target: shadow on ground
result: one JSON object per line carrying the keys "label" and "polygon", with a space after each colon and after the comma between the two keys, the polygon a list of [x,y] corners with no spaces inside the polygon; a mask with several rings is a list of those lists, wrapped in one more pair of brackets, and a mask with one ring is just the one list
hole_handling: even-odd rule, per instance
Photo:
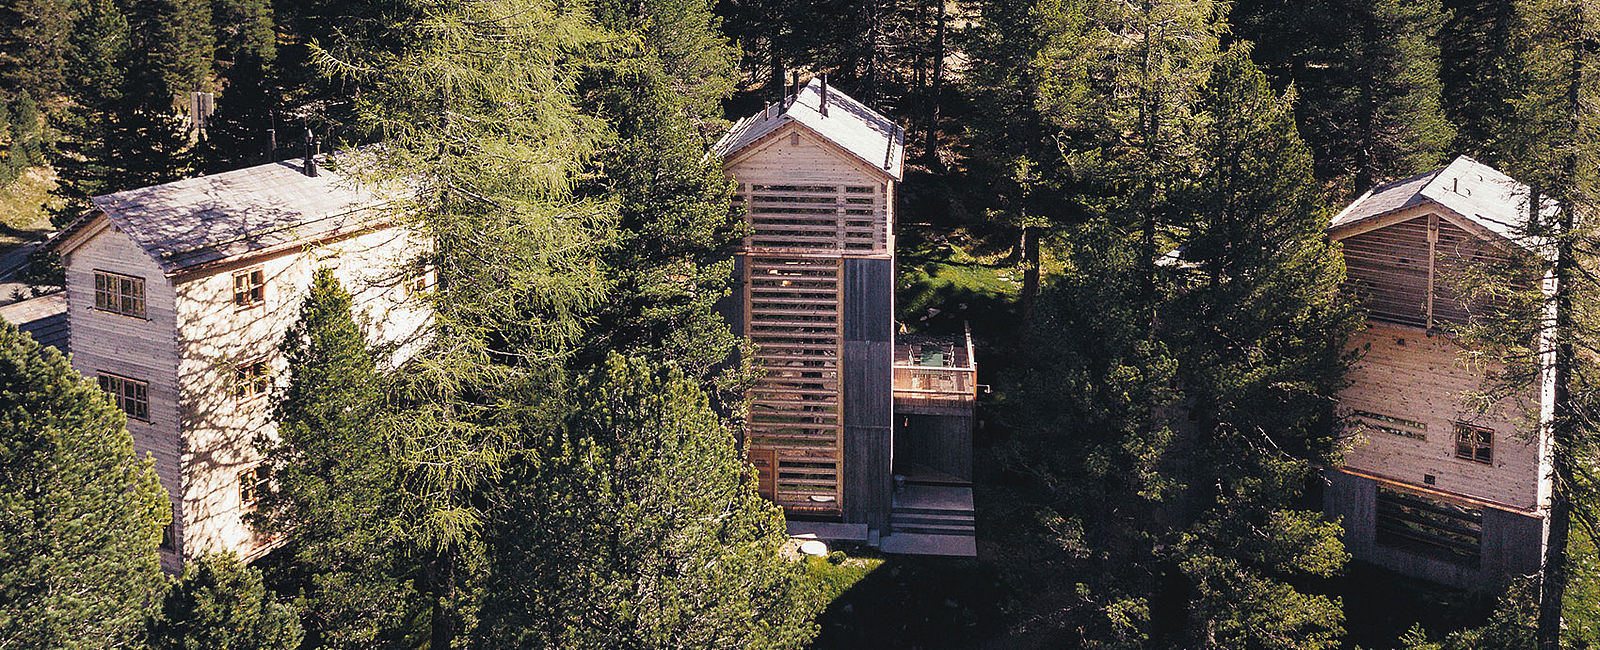
{"label": "shadow on ground", "polygon": [[994,623],[999,620],[1000,585],[993,575],[974,559],[927,556],[890,556],[885,556],[883,563],[835,599],[817,620],[822,629],[811,647],[816,650],[838,650],[856,648],[896,648],[900,649],[975,648],[988,645],[988,641],[1004,633],[1004,628]]}

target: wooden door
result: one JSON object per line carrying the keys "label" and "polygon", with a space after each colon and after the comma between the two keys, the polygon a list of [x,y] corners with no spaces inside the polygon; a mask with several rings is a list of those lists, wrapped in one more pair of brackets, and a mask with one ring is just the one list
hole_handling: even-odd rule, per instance
{"label": "wooden door", "polygon": [[750,463],[757,473],[758,483],[758,494],[762,497],[773,501],[775,493],[776,471],[775,450],[767,449],[749,449],[747,453]]}

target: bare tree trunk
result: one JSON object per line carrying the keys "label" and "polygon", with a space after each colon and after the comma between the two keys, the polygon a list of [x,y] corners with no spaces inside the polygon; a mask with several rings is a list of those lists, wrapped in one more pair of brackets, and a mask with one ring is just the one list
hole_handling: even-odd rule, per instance
{"label": "bare tree trunk", "polygon": [[942,101],[942,73],[946,50],[945,42],[947,18],[944,0],[932,0],[937,12],[936,21],[936,33],[930,66],[931,84],[924,150],[925,158],[930,168],[938,169],[942,168],[938,154],[938,147],[940,132],[940,113]]}
{"label": "bare tree trunk", "polygon": [[1023,256],[1023,282],[1021,299],[1022,317],[1024,322],[1029,322],[1033,314],[1034,307],[1039,290],[1040,278],[1040,252],[1038,228],[1024,225],[1022,229],[1022,238],[1021,245]]}
{"label": "bare tree trunk", "polygon": [[[1556,231],[1557,243],[1553,288],[1555,349],[1551,447],[1552,483],[1546,544],[1541,570],[1537,636],[1539,650],[1559,650],[1564,596],[1569,578],[1568,544],[1573,506],[1572,498],[1575,452],[1582,425],[1572,391],[1575,361],[1573,293],[1581,272],[1574,257],[1579,211],[1584,209],[1578,176],[1580,172],[1577,153],[1570,147],[1562,153],[1560,182],[1566,186],[1557,198],[1562,204]],[[1572,44],[1565,100],[1570,138],[1581,138],[1583,70],[1588,42],[1580,32],[1584,18],[1581,2],[1569,2]],[[1530,204],[1530,217],[1537,216],[1539,202]]]}

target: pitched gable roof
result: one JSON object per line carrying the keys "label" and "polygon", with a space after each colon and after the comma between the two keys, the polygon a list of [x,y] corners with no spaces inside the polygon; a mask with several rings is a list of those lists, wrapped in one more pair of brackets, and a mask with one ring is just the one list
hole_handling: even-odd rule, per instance
{"label": "pitched gable roof", "polygon": [[111,223],[147,252],[168,276],[206,264],[230,260],[370,228],[379,215],[370,209],[388,202],[381,194],[341,173],[324,167],[315,178],[304,175],[301,161],[286,161],[94,197],[93,203]]}
{"label": "pitched gable roof", "polygon": [[1536,249],[1540,245],[1525,234],[1529,188],[1497,170],[1466,156],[1459,156],[1446,167],[1382,185],[1368,191],[1332,219],[1328,230],[1338,231],[1420,205],[1430,203],[1444,207],[1495,235],[1529,249]]}
{"label": "pitched gable roof", "polygon": [[759,113],[739,120],[711,149],[711,153],[723,158],[728,158],[788,124],[797,124],[836,144],[863,162],[896,180],[902,177],[905,133],[890,118],[868,107],[832,86],[827,87],[827,116],[822,115],[823,93],[821,79],[813,79],[798,92],[786,109],[772,104]]}

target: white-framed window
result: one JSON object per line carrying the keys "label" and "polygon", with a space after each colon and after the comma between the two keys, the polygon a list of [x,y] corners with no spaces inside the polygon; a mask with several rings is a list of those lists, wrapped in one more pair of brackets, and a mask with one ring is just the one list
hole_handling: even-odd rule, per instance
{"label": "white-framed window", "polygon": [[143,319],[146,314],[145,281],[141,278],[97,270],[94,274],[95,292],[95,307],[99,310]]}
{"label": "white-framed window", "polygon": [[240,271],[233,273],[233,299],[236,309],[248,309],[264,304],[265,290],[265,278],[263,269],[259,267]]}
{"label": "white-framed window", "polygon": [[149,383],[104,372],[99,372],[97,377],[100,387],[112,396],[116,404],[120,408],[131,418],[142,421],[149,422],[148,384]]}

